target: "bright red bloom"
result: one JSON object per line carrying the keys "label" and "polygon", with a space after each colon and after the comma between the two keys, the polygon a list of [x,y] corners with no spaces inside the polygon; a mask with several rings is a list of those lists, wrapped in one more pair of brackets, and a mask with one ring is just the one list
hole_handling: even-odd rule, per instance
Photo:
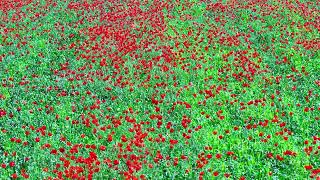
{"label": "bright red bloom", "polygon": [[0,117],[2,117],[6,115],[7,114],[5,110],[4,109],[0,109]]}
{"label": "bright red bloom", "polygon": [[312,165],[308,165],[304,166],[306,170],[311,170],[313,168]]}
{"label": "bright red bloom", "polygon": [[10,167],[14,167],[15,166],[15,162],[11,161],[9,164]]}
{"label": "bright red bloom", "polygon": [[3,168],[6,168],[6,164],[2,163],[4,164],[1,164],[2,169]]}
{"label": "bright red bloom", "polygon": [[14,179],[17,179],[18,177],[19,176],[15,173],[10,176]]}

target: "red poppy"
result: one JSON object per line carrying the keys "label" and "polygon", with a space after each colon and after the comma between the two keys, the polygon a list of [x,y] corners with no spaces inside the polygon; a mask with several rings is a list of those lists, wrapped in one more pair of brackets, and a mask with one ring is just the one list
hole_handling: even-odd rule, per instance
{"label": "red poppy", "polygon": [[2,117],[6,115],[7,114],[5,110],[4,109],[0,109],[0,117]]}
{"label": "red poppy", "polygon": [[15,166],[15,162],[11,161],[9,164],[10,167],[14,167]]}
{"label": "red poppy", "polygon": [[311,170],[313,168],[312,165],[306,165],[304,166],[306,170]]}

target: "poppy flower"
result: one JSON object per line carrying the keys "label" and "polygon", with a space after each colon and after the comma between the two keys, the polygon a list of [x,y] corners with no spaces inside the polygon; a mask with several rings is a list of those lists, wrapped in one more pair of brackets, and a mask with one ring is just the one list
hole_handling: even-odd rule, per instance
{"label": "poppy flower", "polygon": [[17,179],[18,177],[19,176],[15,173],[10,176],[14,179]]}
{"label": "poppy flower", "polygon": [[11,161],[9,164],[10,167],[14,167],[15,166],[15,162]]}
{"label": "poppy flower", "polygon": [[306,170],[311,170],[313,168],[312,165],[306,165],[304,166]]}
{"label": "poppy flower", "polygon": [[0,118],[6,115],[7,113],[4,109],[0,109]]}

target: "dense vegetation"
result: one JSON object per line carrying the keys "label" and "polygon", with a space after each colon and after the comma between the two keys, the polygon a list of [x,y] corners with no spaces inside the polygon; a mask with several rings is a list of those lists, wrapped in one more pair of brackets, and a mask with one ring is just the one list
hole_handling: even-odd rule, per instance
{"label": "dense vegetation", "polygon": [[250,1],[238,0],[208,1],[202,0],[107,0],[62,1],[58,0],[0,0],[0,179],[203,179],[320,179],[320,173],[320,32],[320,1],[295,0],[254,0]]}

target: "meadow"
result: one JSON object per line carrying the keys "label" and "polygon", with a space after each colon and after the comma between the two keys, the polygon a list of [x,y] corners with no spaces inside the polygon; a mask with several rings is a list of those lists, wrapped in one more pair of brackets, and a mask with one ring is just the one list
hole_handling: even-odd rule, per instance
{"label": "meadow", "polygon": [[320,2],[315,0],[223,0],[217,1],[197,0],[0,0],[0,179],[42,179],[46,180],[75,179],[97,179],[101,180],[132,179],[137,180],[226,179],[249,180],[253,179],[284,180],[320,179]]}

